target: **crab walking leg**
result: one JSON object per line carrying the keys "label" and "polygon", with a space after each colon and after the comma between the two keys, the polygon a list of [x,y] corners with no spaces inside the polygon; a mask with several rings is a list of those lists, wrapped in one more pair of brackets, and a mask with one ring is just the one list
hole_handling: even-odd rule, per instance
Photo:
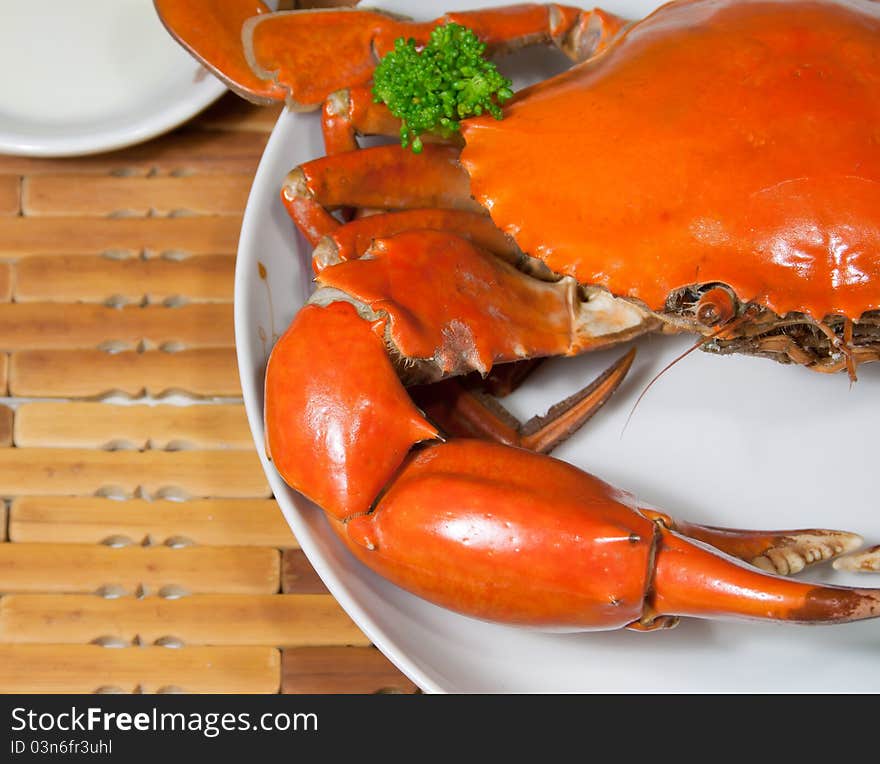
{"label": "crab walking leg", "polygon": [[468,177],[458,162],[459,151],[453,147],[436,145],[426,146],[422,154],[416,155],[398,145],[387,145],[320,158],[294,168],[287,176],[281,190],[281,198],[288,212],[302,233],[313,245],[317,245],[323,236],[331,234],[342,224],[330,214],[331,210],[346,207],[386,209],[436,208],[462,210],[478,214],[486,212],[471,197]]}
{"label": "crab walking leg", "polygon": [[[401,123],[384,104],[375,100],[371,87],[360,86],[333,92],[325,100],[322,109],[322,129],[326,154],[331,155],[359,149],[358,136],[399,136]],[[446,138],[430,133],[421,136],[421,140],[426,143],[431,142],[462,144],[460,137],[454,136]]]}
{"label": "crab walking leg", "polygon": [[326,154],[331,155],[359,149],[357,135],[382,135],[393,136],[399,134],[400,120],[393,116],[385,104],[375,102],[371,88],[363,86],[336,91],[328,96],[323,105],[322,112],[322,128]]}
{"label": "crab walking leg", "polygon": [[609,399],[623,380],[631,366],[635,353],[634,348],[620,358],[596,379],[575,394],[556,404],[543,416],[536,416],[523,425],[491,396],[478,390],[471,389],[456,378],[410,390],[412,396],[429,418],[442,426],[445,434],[458,437],[478,438],[523,448],[540,453],[549,453],[586,423]]}
{"label": "crab walking leg", "polygon": [[408,230],[425,229],[453,233],[516,266],[524,260],[524,256],[512,239],[497,228],[485,213],[462,210],[430,209],[416,209],[380,214],[354,220],[337,228],[319,241],[313,252],[313,265],[316,272],[320,272],[325,267],[362,257],[376,239],[387,238]]}
{"label": "crab walking leg", "polygon": [[503,398],[517,390],[534,371],[543,363],[543,359],[529,359],[510,364],[506,364],[493,367],[492,371],[482,380],[482,387],[485,392],[496,398]]}
{"label": "crab walking leg", "polygon": [[[617,36],[627,23],[622,19],[599,9],[587,13],[571,7],[554,5],[534,6],[514,6],[504,9],[451,13],[428,25],[415,25],[420,43],[428,41],[422,30],[431,29],[439,23],[452,22],[467,26],[496,53],[536,44],[555,44],[573,61],[586,60],[602,50]],[[327,155],[358,149],[357,135],[399,135],[400,122],[384,104],[375,102],[371,86],[361,83],[327,94],[322,111],[322,127]],[[386,37],[375,43],[375,52],[380,57],[391,50]],[[422,137],[424,141],[438,140],[429,133]]]}
{"label": "crab walking leg", "polygon": [[606,46],[628,22],[602,10],[586,11],[564,5],[521,5],[450,14],[426,23],[405,21],[380,11],[356,9],[305,10],[271,13],[265,4],[256,0],[154,0],[159,15],[168,30],[184,47],[241,96],[263,103],[284,99],[294,109],[316,109],[335,91],[367,86],[379,59],[392,49],[397,38],[411,38],[424,45],[435,26],[453,22],[471,27],[494,55],[528,45],[553,43],[574,60],[585,60]]}

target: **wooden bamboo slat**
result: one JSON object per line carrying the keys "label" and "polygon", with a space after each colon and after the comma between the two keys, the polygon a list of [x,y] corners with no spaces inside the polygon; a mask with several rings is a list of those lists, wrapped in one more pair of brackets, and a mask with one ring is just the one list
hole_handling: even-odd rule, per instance
{"label": "wooden bamboo slat", "polygon": [[150,253],[232,254],[236,252],[241,223],[241,216],[192,216],[157,218],[152,217],[86,218],[42,218],[24,216],[20,217],[0,217],[0,257],[18,258],[36,255],[62,255],[101,254],[107,252]]}
{"label": "wooden bamboo slat", "polygon": [[15,498],[9,507],[9,538],[14,542],[99,543],[114,540],[125,543],[139,544],[149,542],[156,544],[192,543],[198,545],[296,547],[297,543],[276,502],[271,499],[202,499],[179,501],[130,499],[123,501],[98,497],[75,497],[30,496]]}
{"label": "wooden bamboo slat", "polygon": [[140,598],[131,596],[109,599],[93,595],[16,594],[0,597],[0,643],[98,643],[112,646],[166,644],[177,646],[208,645],[259,645],[285,647],[316,645],[369,645],[369,641],[330,595],[195,595],[172,599],[150,596]]}
{"label": "wooden bamboo slat", "polygon": [[12,299],[14,272],[12,263],[0,263],[0,302],[8,302]]}
{"label": "wooden bamboo slat", "polygon": [[[112,302],[116,304],[137,303],[230,302],[233,296],[234,258],[227,255],[208,255],[188,257],[182,259],[129,257],[120,259],[97,255],[63,256],[31,256],[14,265],[14,293],[16,302]],[[0,271],[0,288],[4,285]],[[10,274],[10,294],[12,285]]]}
{"label": "wooden bamboo slat", "polygon": [[251,594],[273,594],[279,590],[280,555],[277,550],[257,547],[197,547],[175,548],[164,546],[144,546],[114,547],[103,545],[4,543],[0,545],[0,593],[90,593],[103,592],[116,596],[146,592],[165,596],[206,593]]}
{"label": "wooden bamboo slat", "polygon": [[297,548],[283,550],[281,566],[281,580],[282,592],[293,594],[328,594],[328,589],[316,572],[303,551]]}
{"label": "wooden bamboo slat", "polygon": [[14,424],[14,418],[15,412],[9,407],[5,405],[0,405],[0,447],[3,447],[12,445],[12,439]]}
{"label": "wooden bamboo slat", "polygon": [[[123,176],[214,174],[243,173],[252,177],[263,152],[268,135],[260,131],[231,131],[201,130],[196,126],[172,132],[153,141],[112,152],[88,156],[57,159],[0,155],[0,175],[24,175],[31,177],[47,174],[57,175],[112,174]],[[72,196],[76,194],[75,189],[68,189]]]}
{"label": "wooden bamboo slat", "polygon": [[282,692],[286,694],[327,694],[414,693],[419,689],[380,652],[372,647],[347,648],[330,646],[290,648],[282,652]]}
{"label": "wooden bamboo slat", "polygon": [[191,647],[180,649],[160,647],[136,647],[113,649],[92,645],[0,645],[0,664],[5,668],[0,674],[0,693],[53,693],[134,692],[150,693],[165,692],[255,694],[278,692],[280,681],[280,657],[278,649],[262,647]]}
{"label": "wooden bamboo slat", "polygon": [[111,307],[94,304],[22,303],[0,304],[0,349],[7,351],[66,348],[93,348],[105,346],[121,349],[134,349],[143,343],[156,347],[168,346],[185,348],[230,346],[234,344],[232,305],[217,303],[200,303],[171,308],[163,305]]}
{"label": "wooden bamboo slat", "polygon": [[114,214],[148,215],[165,216],[172,214],[238,214],[245,206],[252,178],[244,174],[189,175],[179,176],[122,176],[47,174],[26,178],[23,183],[21,203],[24,214],[31,216],[71,216],[102,217]]}
{"label": "wooden bamboo slat", "polygon": [[[253,174],[282,106],[257,108],[230,94],[185,127],[144,144],[100,155],[59,159],[0,156],[0,395],[14,396],[0,411],[0,692],[279,692],[282,682],[281,647],[284,651],[286,692],[410,692],[415,688],[380,655],[331,597],[295,541],[266,482],[240,402],[205,399],[241,397],[232,332],[233,274],[242,213]],[[138,401],[128,405],[81,400],[113,395],[160,398],[174,392],[202,400]],[[339,5],[339,0],[300,0],[299,5]]]}
{"label": "wooden bamboo slat", "polygon": [[0,216],[14,216],[19,214],[21,207],[21,189],[22,179],[18,175],[0,174]]}
{"label": "wooden bamboo slat", "polygon": [[228,449],[251,450],[253,443],[244,408],[242,404],[178,405],[117,405],[106,403],[72,402],[37,402],[21,404],[16,411],[14,439],[18,447],[126,448],[133,449]]}
{"label": "wooden bamboo slat", "polygon": [[246,131],[267,134],[271,132],[284,108],[283,104],[279,104],[256,109],[248,102],[239,98],[232,98],[221,100],[200,115],[198,123],[200,130],[217,130]]}
{"label": "wooden bamboo slat", "polygon": [[[9,364],[9,390],[12,395],[24,397],[95,397],[117,392],[135,398],[147,395],[159,397],[174,392],[183,392],[198,396],[241,396],[241,390],[234,348],[204,348],[177,352],[149,351],[143,352],[127,351],[112,353],[96,350],[76,350],[20,351],[12,355]],[[0,380],[6,388],[6,354],[0,354]]]}
{"label": "wooden bamboo slat", "polygon": [[0,497],[39,495],[107,495],[115,497],[130,497],[139,492],[153,498],[269,497],[271,492],[255,451],[114,451],[83,449],[42,448],[0,448]]}

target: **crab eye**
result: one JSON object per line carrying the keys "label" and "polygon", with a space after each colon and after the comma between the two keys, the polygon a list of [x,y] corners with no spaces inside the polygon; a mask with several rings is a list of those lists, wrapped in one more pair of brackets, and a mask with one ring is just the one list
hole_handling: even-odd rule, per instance
{"label": "crab eye", "polygon": [[735,299],[728,290],[722,287],[713,287],[701,296],[695,308],[695,313],[697,320],[704,325],[709,327],[727,323],[736,316],[736,306]]}

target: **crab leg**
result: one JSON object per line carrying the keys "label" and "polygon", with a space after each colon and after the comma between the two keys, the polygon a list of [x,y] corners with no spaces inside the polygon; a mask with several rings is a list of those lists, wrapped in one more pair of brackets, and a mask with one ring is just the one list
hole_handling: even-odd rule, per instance
{"label": "crab leg", "polygon": [[450,232],[466,239],[512,264],[518,264],[524,256],[512,239],[500,231],[485,214],[462,210],[434,209],[416,209],[388,213],[357,219],[341,226],[320,240],[313,253],[313,264],[316,272],[320,272],[323,268],[340,262],[359,258],[365,253],[376,239],[389,237],[408,230],[424,229]]}
{"label": "crab leg", "polygon": [[[512,355],[525,352],[529,357],[575,353],[607,342],[590,323],[588,303],[578,305],[568,282],[547,283],[535,280],[486,255],[458,237],[443,232],[411,231],[375,243],[366,260],[355,260],[325,269],[318,277],[319,284],[344,293],[372,311],[386,311],[392,320],[386,331],[394,340],[396,352],[408,358],[431,358],[441,375],[466,373],[474,369],[485,373],[494,361],[511,359]],[[617,387],[633,359],[629,355],[586,389],[522,427],[499,406],[449,380],[444,391],[414,391],[415,400],[452,435],[476,437],[547,453],[591,417]],[[764,532],[712,528],[674,520],[661,512],[641,509],[649,519],[768,570],[782,574],[795,573],[811,562],[818,562],[855,549],[862,541],[856,534],[816,529]],[[496,321],[502,318],[515,327],[516,339],[508,342],[496,335],[491,353],[470,345],[501,330]],[[617,318],[639,330],[645,327],[632,315],[623,320],[623,313]],[[463,327],[449,328],[463,320],[473,326],[472,341]],[[470,300],[480,295],[479,315],[475,314]],[[446,310],[457,318],[444,325],[442,318]],[[438,312],[425,306],[439,300],[443,303]]]}
{"label": "crab leg", "polygon": [[398,135],[401,121],[394,117],[384,104],[376,103],[370,88],[362,86],[336,91],[329,95],[323,104],[322,115],[322,128],[326,152],[330,155],[358,149],[357,135]]}
{"label": "crab leg", "polygon": [[348,206],[384,209],[430,208],[453,209],[485,214],[483,209],[471,197],[468,177],[458,162],[458,149],[446,146],[426,146],[423,154],[417,155],[396,145],[388,145],[320,158],[297,167],[288,174],[281,191],[282,201],[300,230],[312,244],[317,244],[323,236],[331,234],[342,224],[328,211]]}
{"label": "crab leg", "polygon": [[[361,256],[373,239],[419,228],[448,231],[468,239],[542,280],[554,281],[559,279],[542,261],[525,255],[510,237],[495,226],[485,209],[471,198],[469,179],[459,163],[459,152],[454,146],[426,145],[418,156],[398,145],[385,145],[316,159],[294,168],[286,178],[281,191],[282,202],[300,231],[316,248],[313,254],[313,266],[317,272],[328,264]],[[364,209],[385,214],[372,214],[343,224],[331,212],[350,208]]]}
{"label": "crab leg", "polygon": [[612,365],[595,380],[575,394],[555,405],[543,416],[537,416],[522,424],[490,396],[477,390],[468,389],[457,377],[434,385],[410,390],[410,394],[431,420],[440,423],[446,434],[458,437],[474,437],[523,448],[540,453],[549,453],[586,423],[608,400],[617,389],[627,373],[635,356],[635,350],[631,350]]}
{"label": "crab leg", "polygon": [[[446,181],[450,173],[449,160],[455,150],[436,147],[427,150],[426,155],[418,159],[396,147],[383,148],[310,162],[292,171],[288,178],[287,190],[282,192],[284,202],[301,231],[313,242],[322,229],[333,231],[320,238],[313,252],[313,266],[316,274],[329,265],[361,257],[376,239],[388,237],[409,230],[425,229],[450,232],[464,238],[523,270],[555,281],[540,262],[526,257],[511,238],[499,230],[483,210],[424,208],[388,212],[354,220],[342,225],[324,207],[336,193],[344,194],[335,200],[341,206],[362,203],[365,198],[356,196],[346,187],[330,191],[330,187],[349,164],[360,165],[365,155],[368,166],[383,167],[382,176],[395,174],[403,164],[402,174],[423,168],[423,161],[434,170],[428,178],[421,178],[414,184],[408,180],[399,187],[385,188],[382,201],[387,206],[406,206],[434,201],[432,189],[415,196],[401,193],[401,188],[421,188],[424,181],[436,183]],[[540,363],[540,359],[530,359],[493,368],[485,382],[487,389],[499,396],[511,392]],[[467,204],[456,170],[453,170],[457,198],[440,198],[442,203]],[[461,388],[450,400],[459,400],[469,394]],[[316,197],[315,190],[325,188],[325,193]],[[380,201],[374,197],[369,201]]]}

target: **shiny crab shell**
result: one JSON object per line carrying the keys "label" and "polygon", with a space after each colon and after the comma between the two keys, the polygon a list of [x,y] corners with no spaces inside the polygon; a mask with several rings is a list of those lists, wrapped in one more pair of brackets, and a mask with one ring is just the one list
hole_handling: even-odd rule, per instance
{"label": "shiny crab shell", "polygon": [[[868,1],[784,3],[757,0],[672,3],[629,29],[604,51],[562,75],[521,92],[506,109],[503,122],[485,118],[465,121],[462,161],[470,176],[472,191],[499,227],[555,271],[639,301],[657,313],[673,307],[668,300],[689,285],[726,284],[741,301],[756,304],[781,317],[797,314],[826,328],[841,319],[871,323],[880,304],[880,20],[880,4]],[[877,329],[867,330],[862,361],[876,356]]]}

